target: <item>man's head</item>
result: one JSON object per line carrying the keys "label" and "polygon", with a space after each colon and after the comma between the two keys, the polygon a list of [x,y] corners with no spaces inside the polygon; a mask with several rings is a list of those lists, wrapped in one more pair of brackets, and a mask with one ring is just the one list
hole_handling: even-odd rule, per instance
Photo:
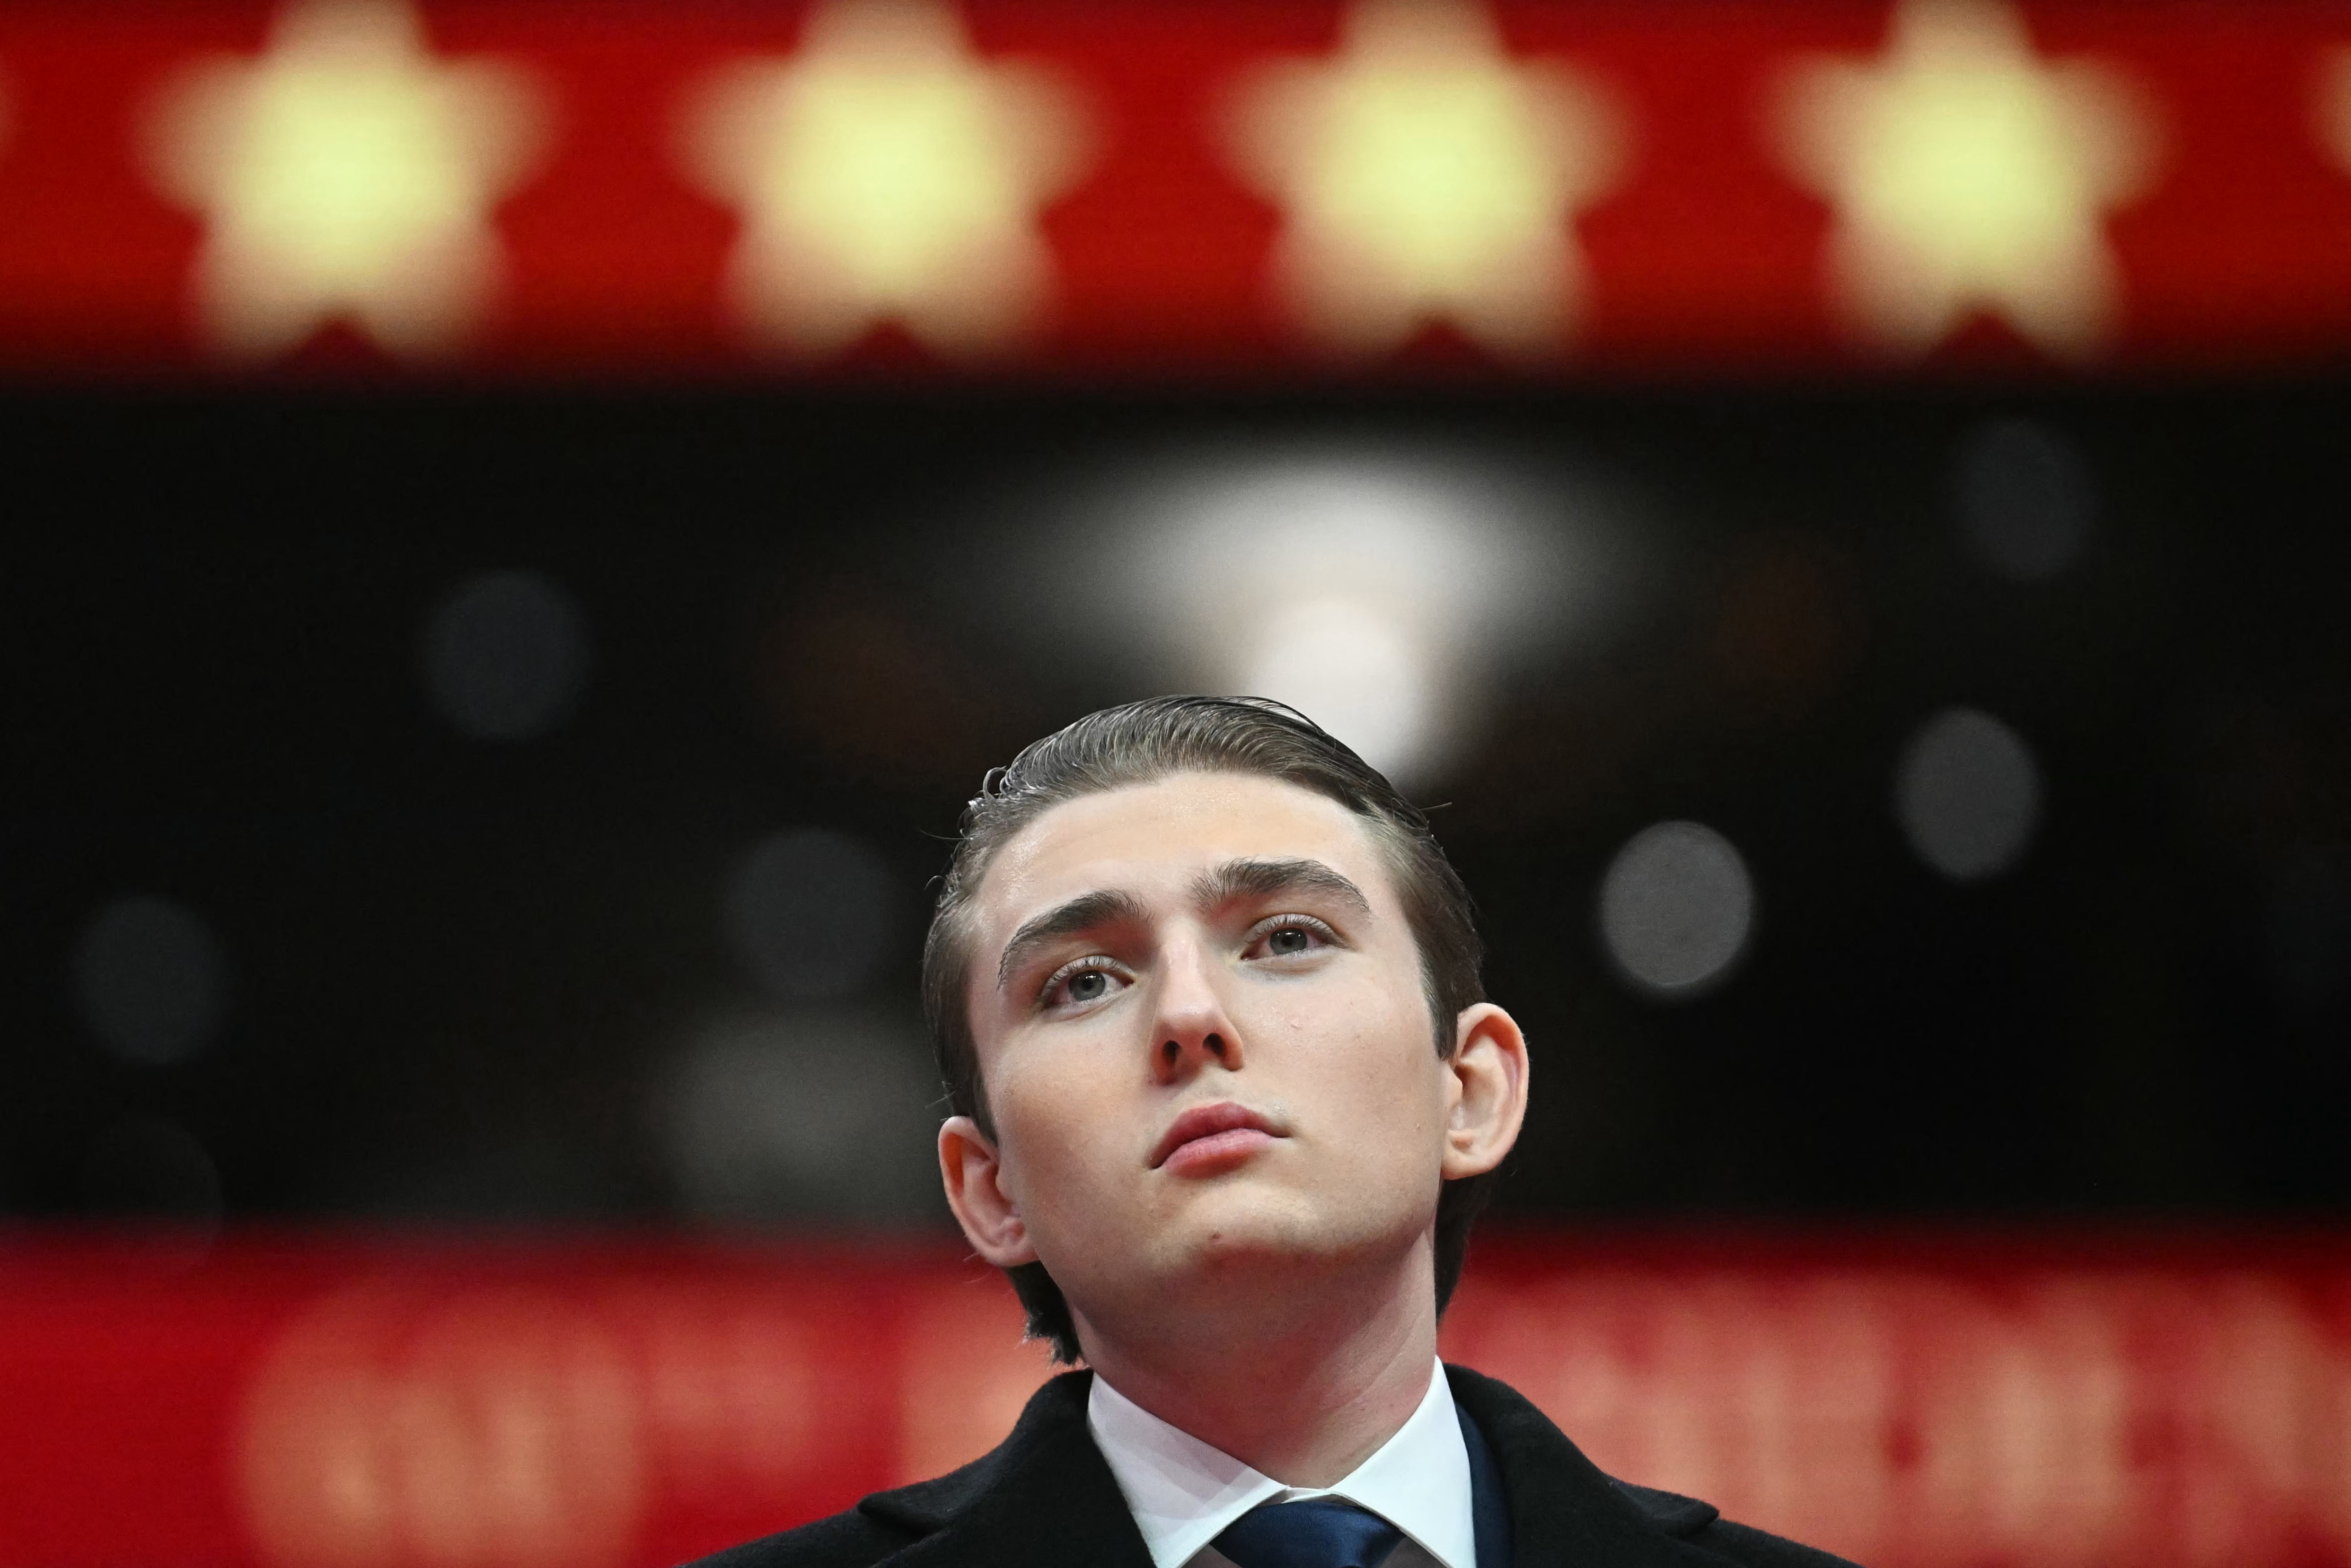
{"label": "man's head", "polygon": [[1174,696],[1097,712],[1027,748],[973,801],[941,894],[925,953],[925,1002],[954,1113],[940,1140],[950,1199],[976,1248],[1009,1270],[1037,1333],[1076,1359],[1079,1319],[1133,1296],[1268,1262],[1331,1266],[1427,1234],[1436,1307],[1451,1293],[1489,1178],[1514,1138],[1524,1096],[1524,1047],[1508,1016],[1482,1001],[1472,906],[1420,813],[1351,751],[1288,708],[1250,700]]}

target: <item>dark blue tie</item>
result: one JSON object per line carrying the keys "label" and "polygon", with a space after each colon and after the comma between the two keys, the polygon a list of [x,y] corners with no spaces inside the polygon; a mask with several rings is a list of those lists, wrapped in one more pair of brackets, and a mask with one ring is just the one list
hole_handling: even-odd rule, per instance
{"label": "dark blue tie", "polygon": [[1402,1540],[1403,1532],[1376,1515],[1337,1499],[1315,1499],[1259,1507],[1238,1520],[1215,1539],[1217,1549],[1239,1568],[1377,1568]]}

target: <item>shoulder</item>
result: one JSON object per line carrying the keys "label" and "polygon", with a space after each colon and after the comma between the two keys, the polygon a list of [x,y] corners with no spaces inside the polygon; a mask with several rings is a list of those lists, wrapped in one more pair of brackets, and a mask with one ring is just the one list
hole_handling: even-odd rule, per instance
{"label": "shoulder", "polygon": [[1712,1505],[1683,1495],[1612,1479],[1612,1484],[1660,1532],[1750,1568],[1855,1568],[1852,1563],[1831,1553],[1723,1519]]}
{"label": "shoulder", "polygon": [[987,1487],[997,1455],[991,1454],[943,1477],[866,1497],[854,1509],[741,1544],[700,1560],[687,1568],[867,1568],[933,1532]]}
{"label": "shoulder", "polygon": [[911,1532],[890,1526],[859,1510],[849,1511],[790,1530],[746,1542],[700,1560],[689,1568],[868,1568],[903,1549],[916,1537]]}
{"label": "shoulder", "polygon": [[865,1497],[854,1509],[730,1548],[690,1564],[688,1568],[867,1568],[935,1532],[988,1487],[999,1458],[992,1453],[946,1476]]}
{"label": "shoulder", "polygon": [[1751,1568],[1856,1568],[1854,1564],[1829,1552],[1719,1518],[1690,1538],[1692,1543]]}
{"label": "shoulder", "polygon": [[[1507,1386],[1463,1368],[1447,1367],[1457,1404],[1478,1427],[1494,1452],[1510,1501],[1510,1525],[1519,1549],[1538,1560],[1583,1560],[1587,1562],[1735,1563],[1743,1568],[1853,1568],[1831,1554],[1723,1519],[1714,1506],[1698,1499],[1616,1480],[1601,1471],[1533,1405]],[[1679,1547],[1693,1548],[1704,1557],[1695,1560]]]}
{"label": "shoulder", "polygon": [[1034,1537],[1050,1534],[1056,1519],[1099,1526],[1105,1493],[1116,1524],[1142,1546],[1111,1476],[1085,1433],[1084,1414],[1091,1373],[1071,1373],[1052,1378],[1033,1396],[1012,1433],[995,1450],[944,1476],[867,1496],[854,1509],[728,1549],[691,1564],[689,1568],[870,1568],[914,1545],[955,1532],[961,1539],[948,1561],[976,1552],[987,1561],[1044,1561]]}

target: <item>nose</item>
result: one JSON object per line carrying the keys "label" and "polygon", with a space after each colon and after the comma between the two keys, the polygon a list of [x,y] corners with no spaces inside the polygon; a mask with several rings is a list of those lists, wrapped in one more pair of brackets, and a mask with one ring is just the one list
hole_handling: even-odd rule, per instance
{"label": "nose", "polygon": [[1171,941],[1163,956],[1152,1043],[1152,1066],[1155,1076],[1163,1083],[1176,1083],[1215,1064],[1231,1072],[1243,1065],[1243,1044],[1218,987],[1219,969],[1199,943],[1186,940]]}

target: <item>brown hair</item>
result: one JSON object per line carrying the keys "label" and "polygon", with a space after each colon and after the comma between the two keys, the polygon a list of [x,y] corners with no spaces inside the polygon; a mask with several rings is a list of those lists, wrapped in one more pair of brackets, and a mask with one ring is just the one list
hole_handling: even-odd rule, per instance
{"label": "brown hair", "polygon": [[[1347,746],[1286,705],[1262,699],[1167,695],[1092,712],[1022,750],[1009,765],[991,772],[967,809],[925,942],[923,990],[931,1038],[952,1109],[995,1136],[966,1004],[971,950],[967,907],[998,849],[1043,813],[1068,800],[1186,773],[1233,773],[1277,779],[1325,795],[1364,818],[1384,856],[1417,947],[1439,1056],[1451,1056],[1459,1012],[1482,1000],[1480,945],[1470,895],[1437,845],[1426,815]],[[1448,1181],[1440,1193],[1435,1235],[1436,1292],[1440,1313],[1458,1282],[1471,1225],[1489,1195],[1494,1173]],[[1081,1355],[1068,1304],[1041,1262],[1007,1271],[1027,1312],[1030,1336],[1050,1340],[1058,1360],[1074,1364]]]}

